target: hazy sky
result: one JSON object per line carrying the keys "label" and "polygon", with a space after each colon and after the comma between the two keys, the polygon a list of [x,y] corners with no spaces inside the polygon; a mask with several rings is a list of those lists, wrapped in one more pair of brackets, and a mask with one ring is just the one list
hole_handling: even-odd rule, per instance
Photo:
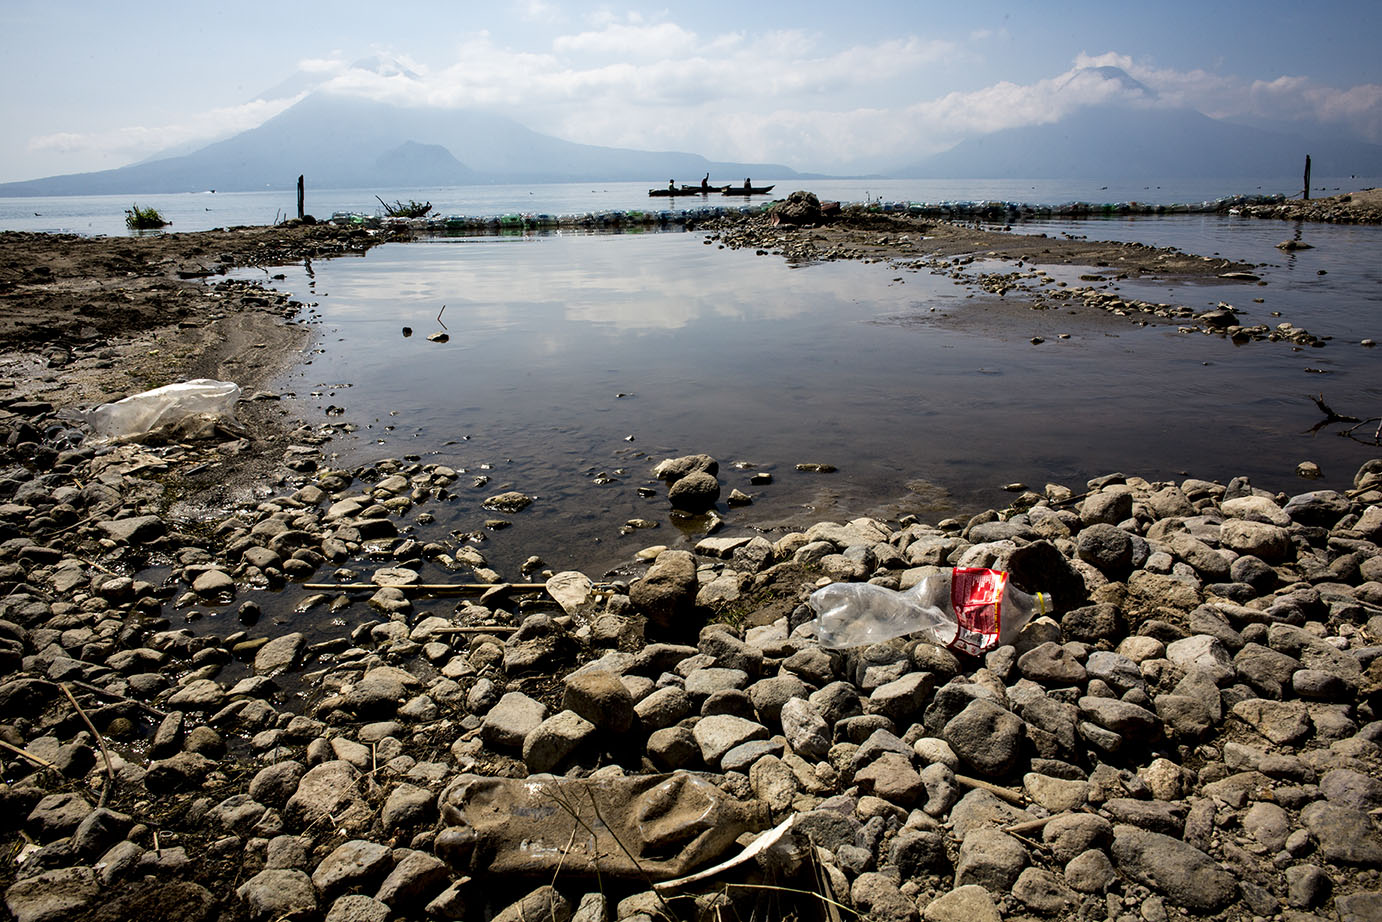
{"label": "hazy sky", "polygon": [[[0,182],[121,166],[170,147],[222,137],[258,125],[316,86],[411,104],[490,109],[568,140],[646,149],[691,151],[717,159],[776,161],[804,170],[866,169],[932,153],[975,133],[1056,118],[1076,105],[1146,96],[1121,81],[1071,73],[1082,66],[1117,65],[1154,92],[1158,105],[1188,104],[1212,116],[1260,124],[1294,124],[1382,143],[1382,68],[1375,44],[1382,31],[1382,0],[1122,3],[1118,0],[890,2],[639,2],[588,4],[540,0],[413,2],[337,0],[131,3],[4,0],[0,5],[4,132],[0,137]],[[397,62],[402,71],[367,71],[349,66],[365,59]]]}

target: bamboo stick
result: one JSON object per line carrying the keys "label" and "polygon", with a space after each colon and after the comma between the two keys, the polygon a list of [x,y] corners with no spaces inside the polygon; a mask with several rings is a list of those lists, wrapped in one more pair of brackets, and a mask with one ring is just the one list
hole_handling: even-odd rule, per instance
{"label": "bamboo stick", "polygon": [[494,589],[506,589],[520,591],[546,590],[546,583],[504,583],[470,583],[448,584],[425,583],[386,585],[371,583],[303,583],[303,588],[309,590],[331,590],[354,591],[376,590],[382,588],[392,588],[439,593],[444,592],[482,592]]}

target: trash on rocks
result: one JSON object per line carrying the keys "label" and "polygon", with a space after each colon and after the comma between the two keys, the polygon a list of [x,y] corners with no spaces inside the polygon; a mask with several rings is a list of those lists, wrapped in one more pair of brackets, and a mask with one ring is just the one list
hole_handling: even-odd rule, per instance
{"label": "trash on rocks", "polygon": [[833,583],[815,591],[808,600],[817,615],[816,628],[822,647],[838,649],[881,642],[915,632],[930,641],[974,656],[1012,640],[1032,617],[1052,613],[1051,596],[1043,591],[1030,595],[1011,585],[1008,572],[979,568],[956,568],[930,574],[910,589],[898,592],[872,583]]}
{"label": "trash on rocks", "polygon": [[[589,780],[539,774],[519,779],[462,775],[443,792],[439,801],[446,829],[439,835],[438,848],[461,871],[473,860],[488,874],[550,875],[557,873],[645,880],[665,880],[683,876],[726,853],[743,833],[759,831],[770,823],[767,806],[758,801],[738,801],[704,778],[689,772]],[[446,842],[464,843],[448,850]]]}
{"label": "trash on rocks", "polygon": [[103,404],[81,414],[91,428],[95,438],[105,440],[145,432],[166,424],[175,423],[194,415],[205,415],[233,419],[235,406],[241,395],[240,387],[235,383],[206,379],[195,379],[149,390],[112,403]]}

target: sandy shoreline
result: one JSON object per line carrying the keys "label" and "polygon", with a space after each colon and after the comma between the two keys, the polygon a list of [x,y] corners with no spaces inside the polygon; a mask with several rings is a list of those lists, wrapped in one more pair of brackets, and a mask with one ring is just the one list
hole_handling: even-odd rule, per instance
{"label": "sandy shoreline", "polygon": [[[265,398],[242,403],[239,428],[169,432],[98,451],[74,438],[56,413],[194,375],[232,379],[252,394],[296,357],[307,336],[289,299],[248,284],[207,284],[227,268],[355,254],[385,238],[311,226],[111,240],[0,235],[0,456],[0,711],[5,903],[19,922],[169,920],[654,919],[665,905],[623,853],[669,877],[738,852],[750,833],[792,819],[784,843],[724,879],[825,894],[873,919],[1048,917],[1244,918],[1331,912],[1360,919],[1382,905],[1379,761],[1382,747],[1382,461],[1363,465],[1348,493],[1265,494],[1242,481],[1155,483],[1124,473],[1014,495],[1011,507],[947,521],[818,523],[777,539],[711,536],[598,587],[576,573],[543,589],[510,588],[466,542],[431,541],[421,529],[459,472],[398,458],[353,471],[332,468],[315,433]],[[1054,598],[1055,612],[1009,644],[969,658],[912,638],[842,652],[822,649],[809,628],[811,588],[827,580],[904,587],[953,566],[997,567]],[[1251,277],[1251,266],[1148,247],[1029,237],[889,218],[789,230],[764,221],[715,228],[725,245],[764,247],[794,259],[961,259],[973,255],[1177,278]],[[550,798],[595,797],[647,808],[620,840],[571,850],[583,828],[539,796],[550,782]],[[715,880],[676,904],[684,918],[801,913],[762,888],[718,889]],[[668,503],[692,510],[719,497],[715,460],[693,455],[666,468]],[[250,594],[287,588],[328,625],[317,635],[265,618]],[[408,588],[423,560],[485,585],[462,597]],[[486,501],[498,516],[525,499],[506,493]],[[157,585],[137,578],[152,563],[168,575]]]}

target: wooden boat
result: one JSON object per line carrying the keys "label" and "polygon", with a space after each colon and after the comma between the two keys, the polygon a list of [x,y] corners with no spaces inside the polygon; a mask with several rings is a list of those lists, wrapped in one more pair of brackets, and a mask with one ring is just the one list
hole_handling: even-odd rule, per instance
{"label": "wooden boat", "polygon": [[725,186],[708,186],[704,188],[698,185],[694,186],[683,185],[676,189],[666,188],[660,188],[650,189],[648,193],[650,197],[674,197],[698,195],[707,195],[713,193],[723,193],[731,187]]}
{"label": "wooden boat", "polygon": [[746,196],[770,193],[774,185],[758,187],[751,187],[735,186],[731,185],[724,188],[722,194],[727,195],[741,195]]}

